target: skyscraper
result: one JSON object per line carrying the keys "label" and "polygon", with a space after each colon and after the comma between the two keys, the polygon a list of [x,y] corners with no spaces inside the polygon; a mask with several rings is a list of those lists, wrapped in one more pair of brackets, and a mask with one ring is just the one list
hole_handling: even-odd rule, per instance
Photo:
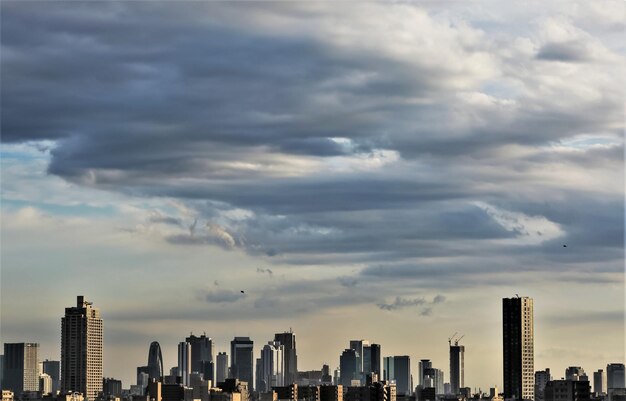
{"label": "skyscraper", "polygon": [[543,401],[545,397],[545,388],[548,382],[552,380],[552,378],[549,367],[544,370],[546,371],[539,371],[535,372],[535,394],[534,401]]}
{"label": "skyscraper", "polygon": [[260,368],[261,370],[259,374],[260,382],[260,387],[256,389],[261,392],[266,392],[270,391],[272,387],[284,386],[284,357],[283,353],[285,347],[278,341],[273,341],[264,346],[261,352]]}
{"label": "skyscraper", "polygon": [[62,392],[78,392],[83,394],[86,401],[93,401],[102,390],[103,370],[103,322],[101,318],[99,309],[93,307],[91,302],[86,301],[84,296],[77,296],[77,303],[75,307],[65,308],[65,315],[62,319],[61,372]]}
{"label": "skyscraper", "polygon": [[464,382],[464,346],[458,344],[458,339],[453,346],[451,342],[449,349],[450,355],[450,380],[451,392],[456,395],[459,394],[460,388],[465,387]]}
{"label": "skyscraper", "polygon": [[297,381],[297,363],[296,342],[295,333],[288,331],[290,332],[276,333],[274,340],[280,342],[284,347],[284,381],[285,385],[289,385]]}
{"label": "skyscraper", "polygon": [[356,380],[358,377],[358,360],[359,356],[357,352],[353,349],[345,349],[340,357],[340,384],[347,387],[351,386],[352,380]]}
{"label": "skyscraper", "polygon": [[365,380],[364,375],[363,365],[364,359],[364,347],[369,347],[369,341],[365,340],[350,340],[350,349],[355,350],[357,354],[357,358],[356,362],[357,366],[356,376],[355,379],[359,379],[363,385]]}
{"label": "skyscraper", "polygon": [[394,368],[394,357],[392,356],[390,357],[384,357],[383,362],[383,378],[385,381],[389,381],[394,380],[395,375]]}
{"label": "skyscraper", "polygon": [[421,359],[419,363],[419,384],[425,387],[424,384],[424,371],[429,368],[432,368],[432,362],[428,359]]}
{"label": "skyscraper", "polygon": [[49,375],[51,380],[52,386],[51,392],[54,395],[59,391],[60,387],[60,361],[51,361],[46,359],[46,360],[42,362],[42,368],[44,373]]}
{"label": "skyscraper", "polygon": [[605,372],[601,369],[597,370],[599,371],[594,372],[593,377],[593,383],[594,385],[593,390],[596,394],[600,394],[608,392],[607,391],[607,380]]}
{"label": "skyscraper", "polygon": [[411,372],[410,363],[410,356],[393,356],[394,369],[394,375],[392,379],[395,379],[396,383],[396,390],[398,395],[407,395],[407,396],[412,394]]}
{"label": "skyscraper", "polygon": [[155,379],[161,382],[163,375],[163,361],[161,349],[159,342],[153,341],[150,345],[148,359],[148,371],[149,379]]}
{"label": "skyscraper", "polygon": [[576,366],[571,366],[565,369],[565,376],[566,380],[579,381],[589,381],[587,376],[582,367]]}
{"label": "skyscraper", "polygon": [[231,342],[231,376],[236,379],[247,382],[249,391],[253,391],[253,369],[254,365],[253,350],[253,341],[248,337],[235,337]]}
{"label": "skyscraper", "polygon": [[607,375],[607,393],[609,389],[619,388],[626,388],[625,382],[626,380],[625,365],[620,363],[614,363],[612,364],[608,364],[606,369]]}
{"label": "skyscraper", "polygon": [[204,334],[199,337],[192,334],[186,338],[186,342],[191,343],[191,371],[193,372],[202,373],[204,380],[209,380],[214,381],[213,363],[214,351],[214,344],[212,339]]}
{"label": "skyscraper", "polygon": [[528,297],[503,298],[503,353],[504,399],[529,400],[533,399],[534,394],[534,339],[533,316],[533,299]]}
{"label": "skyscraper", "polygon": [[382,378],[381,371],[381,348],[380,344],[374,344],[369,347],[370,351],[370,372],[373,372],[377,374],[379,378]]}
{"label": "skyscraper", "polygon": [[3,389],[13,391],[16,398],[19,398],[23,392],[30,391],[39,391],[39,385],[38,363],[37,359],[39,344],[35,343],[4,343],[4,368]]}
{"label": "skyscraper", "polygon": [[228,355],[224,352],[218,352],[216,359],[216,383],[223,383],[227,379],[229,375],[228,370]]}
{"label": "skyscraper", "polygon": [[191,372],[191,345],[187,342],[180,342],[178,345],[178,368],[177,373],[181,378],[181,383],[185,386],[189,386],[189,376]]}

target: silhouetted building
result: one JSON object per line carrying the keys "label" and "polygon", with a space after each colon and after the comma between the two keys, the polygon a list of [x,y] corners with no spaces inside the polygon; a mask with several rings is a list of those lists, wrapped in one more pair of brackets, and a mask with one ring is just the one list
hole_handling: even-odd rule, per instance
{"label": "silhouetted building", "polygon": [[102,394],[105,398],[114,397],[120,397],[122,393],[122,384],[121,380],[110,378],[103,378],[103,387]]}
{"label": "silhouetted building", "polygon": [[[364,348],[367,347],[369,348],[369,341],[365,340],[350,340],[350,349],[356,350],[356,374],[355,379],[359,379],[362,385],[365,381],[365,376],[364,363],[365,359],[364,354]],[[368,355],[367,359],[369,364],[371,365],[370,356],[372,355]]]}
{"label": "silhouetted building", "polygon": [[148,375],[149,379],[162,380],[163,374],[163,361],[161,349],[159,342],[153,341],[150,345],[148,359],[148,366],[147,364],[148,371]]}
{"label": "silhouetted building", "polygon": [[322,367],[322,373],[321,380],[320,380],[322,384],[332,384],[332,380],[333,380],[331,373],[330,375],[330,370],[329,365],[325,364]]}
{"label": "silhouetted building", "polygon": [[433,387],[423,387],[419,389],[418,401],[436,401],[436,389]]}
{"label": "silhouetted building", "polygon": [[289,400],[294,401],[298,400],[298,384],[291,384],[289,385],[272,387],[272,390],[276,392],[278,400],[285,400],[285,401]]}
{"label": "silhouetted building", "polygon": [[535,385],[534,394],[535,394],[534,401],[543,401],[545,397],[544,394],[547,383],[552,380],[552,378],[549,367],[543,371],[539,371],[535,372]]}
{"label": "silhouetted building", "polygon": [[545,401],[590,401],[590,387],[588,381],[558,380],[552,380],[547,383],[544,393]]}
{"label": "silhouetted building", "polygon": [[419,383],[418,384],[424,386],[422,387],[426,387],[424,384],[424,370],[430,368],[432,368],[432,362],[428,359],[421,359],[419,363],[419,371],[418,375],[419,375],[418,379]]}
{"label": "silhouetted building", "polygon": [[221,383],[225,381],[229,377],[228,360],[228,355],[224,352],[218,352],[216,359],[216,382]]}
{"label": "silhouetted building", "polygon": [[142,393],[146,393],[145,392],[150,381],[153,380],[161,381],[162,379],[161,378],[157,379],[151,379],[149,378],[149,374],[150,368],[147,366],[139,366],[138,368],[137,366],[136,377],[136,382],[138,387],[139,385],[142,389]]}
{"label": "silhouetted building", "polygon": [[[436,394],[444,394],[444,374],[442,370],[433,367],[429,368],[423,368],[423,387],[426,388],[431,387],[435,388]],[[460,391],[462,387],[458,390]]]}
{"label": "silhouetted building", "polygon": [[343,385],[321,385],[320,388],[320,401],[343,401]]}
{"label": "silhouetted building", "polygon": [[450,357],[450,392],[453,394],[459,394],[459,389],[465,386],[464,381],[464,354],[465,348],[457,343],[454,345],[450,345],[449,349]]}
{"label": "silhouetted building", "polygon": [[606,369],[607,375],[607,391],[611,389],[622,388],[626,387],[625,383],[626,379],[625,365],[620,363],[614,363],[612,364],[608,364]]}
{"label": "silhouetted building", "polygon": [[65,308],[65,315],[62,319],[61,369],[62,393],[75,392],[83,393],[86,401],[94,401],[102,390],[103,368],[103,322],[101,318],[99,309],[93,307],[91,302],[86,301],[84,296],[78,296],[76,307]]}
{"label": "silhouetted building", "polygon": [[599,371],[594,372],[593,377],[593,391],[597,394],[603,394],[607,392],[607,380],[605,372],[601,369],[597,370]]}
{"label": "silhouetted building", "polygon": [[291,332],[277,333],[275,334],[274,341],[280,342],[284,347],[283,353],[284,363],[283,362],[284,370],[284,383],[287,384],[295,383],[296,381],[298,371],[297,364],[296,339],[295,333]]}
{"label": "silhouetted building", "polygon": [[577,366],[572,366],[565,369],[565,379],[567,380],[580,381],[589,381],[588,377],[584,371],[585,370],[581,367]]}
{"label": "silhouetted building", "polygon": [[410,395],[412,392],[411,374],[410,361],[410,356],[394,356],[394,375],[393,379],[395,380],[397,395],[402,396]]}
{"label": "silhouetted building", "polygon": [[298,386],[298,401],[321,401],[320,390],[320,385],[307,385],[305,386]]}
{"label": "silhouetted building", "polygon": [[191,373],[191,345],[187,342],[180,342],[178,345],[178,364],[177,375],[181,377],[181,383],[185,386],[189,386],[189,376]]}
{"label": "silhouetted building", "polygon": [[191,346],[191,372],[202,373],[204,379],[214,381],[213,363],[214,349],[213,340],[204,334],[199,337],[192,334],[185,339]]}
{"label": "silhouetted building", "polygon": [[340,357],[340,384],[346,387],[351,386],[353,380],[358,380],[358,360],[359,356],[357,351],[353,349],[345,349]]}
{"label": "silhouetted building", "polygon": [[344,395],[344,401],[389,401],[396,400],[395,385],[384,382],[376,382],[369,385],[348,387]]}
{"label": "silhouetted building", "polygon": [[52,386],[51,394],[56,394],[60,389],[61,382],[60,375],[61,370],[60,365],[60,361],[46,360],[42,361],[42,367],[43,373],[50,375]]}
{"label": "silhouetted building", "polygon": [[15,398],[20,398],[23,392],[35,392],[39,390],[38,360],[37,359],[39,344],[35,343],[4,343],[3,389],[13,391]]}
{"label": "silhouetted building", "polygon": [[253,341],[248,337],[235,337],[231,342],[231,376],[247,383],[249,391],[253,391],[253,380],[254,379],[253,372],[254,362],[253,353]]}
{"label": "silhouetted building", "polygon": [[528,297],[503,298],[503,362],[504,384],[504,399],[529,400],[533,399],[534,393],[534,339],[533,316],[533,299]]}

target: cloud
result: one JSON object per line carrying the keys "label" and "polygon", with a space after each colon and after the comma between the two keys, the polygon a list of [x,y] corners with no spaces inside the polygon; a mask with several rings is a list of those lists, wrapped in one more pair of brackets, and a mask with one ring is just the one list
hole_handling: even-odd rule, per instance
{"label": "cloud", "polygon": [[434,304],[439,304],[445,302],[446,298],[446,297],[440,294],[439,294],[435,296],[432,302]]}
{"label": "cloud", "polygon": [[413,298],[411,299],[407,298],[403,298],[398,296],[392,303],[382,303],[376,304],[380,309],[390,311],[419,305],[423,305],[428,302],[423,298]]}
{"label": "cloud", "polygon": [[256,271],[258,273],[266,273],[271,277],[273,277],[273,271],[271,269],[267,268],[257,268]]}
{"label": "cloud", "polygon": [[238,291],[224,289],[218,290],[212,290],[206,291],[203,295],[203,299],[208,303],[231,303],[236,302],[242,299],[246,298],[246,294]]}

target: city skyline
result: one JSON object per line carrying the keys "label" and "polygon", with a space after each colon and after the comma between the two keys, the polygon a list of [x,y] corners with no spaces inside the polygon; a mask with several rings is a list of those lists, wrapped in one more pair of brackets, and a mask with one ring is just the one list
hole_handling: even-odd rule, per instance
{"label": "city skyline", "polygon": [[535,300],[535,370],[550,368],[557,379],[568,366],[582,366],[588,374],[625,358],[624,191],[624,116],[626,47],[623,38],[626,3],[620,0],[583,1],[371,3],[329,2],[51,2],[3,0],[1,7],[1,250],[0,313],[2,342],[38,342],[41,356],[59,360],[59,316],[75,294],[84,294],[100,308],[105,324],[103,374],[128,382],[145,363],[150,342],[160,342],[165,372],[178,364],[178,343],[205,332],[215,340],[215,351],[229,351],[232,338],[247,337],[254,341],[253,367],[260,347],[291,328],[298,336],[297,370],[319,369],[326,362],[333,371],[349,341],[363,339],[381,345],[381,357],[410,355],[414,378],[419,359],[431,359],[435,368],[448,372],[449,336],[463,332],[465,384],[474,387],[502,387],[501,300],[519,294]]}

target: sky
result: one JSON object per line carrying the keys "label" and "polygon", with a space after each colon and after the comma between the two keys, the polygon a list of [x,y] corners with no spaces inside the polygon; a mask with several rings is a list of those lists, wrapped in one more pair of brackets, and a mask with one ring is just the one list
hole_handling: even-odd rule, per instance
{"label": "sky", "polygon": [[465,336],[465,384],[473,388],[502,387],[501,299],[519,294],[535,299],[535,370],[550,368],[559,379],[567,366],[581,366],[589,373],[624,360],[624,175],[625,1],[584,2],[308,2],[17,2],[1,2],[1,341],[41,343],[40,358],[60,358],[60,318],[81,294],[100,308],[104,321],[104,375],[122,379],[125,389],[135,382],[135,367],[146,364],[150,341],[160,341],[166,370],[176,364],[176,344],[191,332],[215,338],[217,351],[228,351],[233,336],[250,336],[255,342],[255,358],[274,333],[294,329],[300,370],[320,369],[324,362],[334,369],[351,338],[381,343],[382,355],[410,355],[416,384],[418,359],[429,359],[449,377],[448,338],[457,331]]}

